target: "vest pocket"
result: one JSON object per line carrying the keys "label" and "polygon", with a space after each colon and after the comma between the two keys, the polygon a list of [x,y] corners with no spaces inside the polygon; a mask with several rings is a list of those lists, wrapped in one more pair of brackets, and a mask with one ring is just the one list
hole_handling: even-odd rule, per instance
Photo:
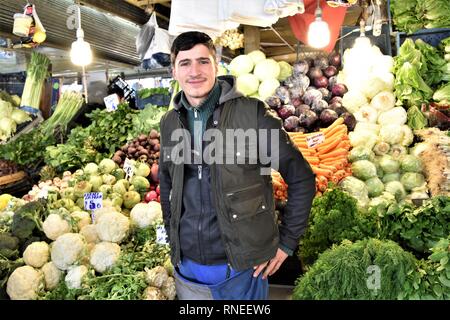
{"label": "vest pocket", "polygon": [[251,252],[259,250],[261,248],[266,248],[272,244],[276,236],[276,229],[275,218],[265,199],[263,187],[261,184],[254,185],[230,192],[226,194],[229,207],[230,219],[233,228],[239,241],[239,243],[243,251]]}

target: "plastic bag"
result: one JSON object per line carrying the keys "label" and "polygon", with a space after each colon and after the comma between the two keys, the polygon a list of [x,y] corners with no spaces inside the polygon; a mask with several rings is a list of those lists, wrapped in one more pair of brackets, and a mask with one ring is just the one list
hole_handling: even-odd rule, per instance
{"label": "plastic bag", "polygon": [[303,0],[266,0],[264,7],[264,11],[269,14],[276,14],[280,18],[291,16],[304,13],[305,9],[304,2]]}
{"label": "plastic bag", "polygon": [[143,60],[146,53],[150,45],[155,33],[155,25],[156,19],[154,14],[152,14],[152,15],[146,24],[142,26],[136,38],[136,47],[137,55],[138,53],[140,59]]}
{"label": "plastic bag", "polygon": [[160,28],[157,23],[155,13],[153,13],[148,23],[150,22],[154,29],[154,34],[152,38],[149,46],[143,58],[143,67],[146,69],[153,69],[157,68],[166,67],[170,65],[170,57],[171,43],[172,39],[167,30]]}

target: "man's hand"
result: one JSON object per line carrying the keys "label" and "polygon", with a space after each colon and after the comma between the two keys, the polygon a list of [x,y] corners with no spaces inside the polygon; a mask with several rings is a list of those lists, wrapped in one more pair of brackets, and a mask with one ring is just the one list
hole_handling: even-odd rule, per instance
{"label": "man's hand", "polygon": [[258,276],[264,268],[266,268],[263,274],[263,275],[262,279],[266,279],[267,277],[272,275],[277,271],[288,256],[288,254],[283,251],[284,250],[278,249],[275,257],[272,259],[259,265],[254,267],[255,271],[253,275],[254,277],[258,277]]}

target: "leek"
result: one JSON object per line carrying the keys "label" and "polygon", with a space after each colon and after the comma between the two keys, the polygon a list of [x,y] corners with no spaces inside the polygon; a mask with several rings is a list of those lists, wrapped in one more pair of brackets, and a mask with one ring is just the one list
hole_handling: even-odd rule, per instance
{"label": "leek", "polygon": [[50,64],[50,60],[44,55],[33,51],[30,62],[27,69],[27,77],[25,83],[21,102],[21,106],[26,106],[34,108],[39,110],[39,106],[42,92],[43,85],[45,80],[49,75],[48,68]]}

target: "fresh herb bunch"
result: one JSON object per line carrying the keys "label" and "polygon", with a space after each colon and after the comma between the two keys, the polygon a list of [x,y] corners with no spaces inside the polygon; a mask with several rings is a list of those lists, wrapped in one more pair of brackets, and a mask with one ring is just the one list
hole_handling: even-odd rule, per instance
{"label": "fresh herb bunch", "polygon": [[[297,280],[293,295],[293,299],[305,300],[315,299],[339,300],[343,299],[374,300],[397,299],[404,289],[403,287],[409,276],[416,271],[416,260],[412,254],[405,251],[393,241],[383,241],[376,239],[366,239],[353,243],[346,240],[340,245],[336,245],[322,254],[308,272]],[[379,268],[380,279],[373,278],[377,276],[374,266]],[[379,279],[379,287],[377,284]]]}
{"label": "fresh herb bunch", "polygon": [[417,272],[411,273],[408,280],[405,284],[404,290],[399,298],[403,299],[422,300],[432,300],[436,299],[445,300],[450,300],[450,237],[440,239],[437,243],[431,250],[434,253],[426,260],[419,260],[417,266]]}
{"label": "fresh herb bunch", "polygon": [[430,249],[442,238],[444,238],[450,234],[450,197],[446,196],[436,196],[424,202],[421,207],[415,207],[411,204],[406,203],[402,205],[392,204],[388,209],[386,213],[379,217],[378,225],[379,237],[383,239],[390,239],[397,242],[406,249],[411,250],[419,257],[425,257],[430,254]]}
{"label": "fresh herb bunch", "polygon": [[311,264],[316,260],[318,255],[333,245],[339,243],[345,239],[353,241],[362,239],[374,235],[376,231],[376,224],[375,217],[361,213],[358,209],[356,199],[341,190],[336,188],[327,191],[320,197],[316,197],[313,202],[310,219],[310,224],[304,236],[300,242],[300,256],[305,264]]}
{"label": "fresh herb bunch", "polygon": [[27,71],[27,77],[25,83],[21,101],[21,106],[26,106],[34,108],[39,110],[39,106],[41,98],[43,85],[45,80],[49,75],[48,68],[51,62],[49,58],[42,54],[37,52],[32,52],[30,63],[28,64]]}
{"label": "fresh herb bunch", "polygon": [[4,145],[0,145],[0,153],[2,158],[8,160],[15,162],[17,164],[25,166],[33,165],[39,162],[41,162],[44,157],[45,149],[46,147],[55,143],[55,140],[54,136],[45,136],[39,128],[36,128],[29,132],[20,136],[14,141]]}

